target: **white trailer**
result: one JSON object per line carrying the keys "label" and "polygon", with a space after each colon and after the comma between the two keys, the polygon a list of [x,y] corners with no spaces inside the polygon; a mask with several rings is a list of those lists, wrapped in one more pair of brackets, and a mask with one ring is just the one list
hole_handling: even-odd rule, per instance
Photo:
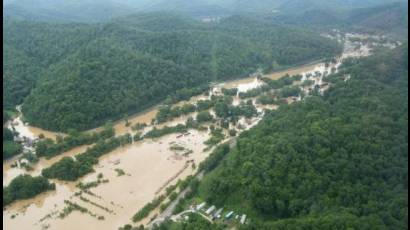
{"label": "white trailer", "polygon": [[216,218],[220,218],[221,217],[220,213],[221,215],[223,208],[218,209],[214,214],[213,217]]}
{"label": "white trailer", "polygon": [[206,202],[202,202],[204,203],[199,204],[196,208],[197,211],[201,210],[206,204]]}
{"label": "white trailer", "polygon": [[229,212],[229,213],[225,215],[225,218],[228,219],[232,216],[234,212],[232,211]]}
{"label": "white trailer", "polygon": [[246,219],[246,215],[244,213],[241,217],[240,222],[241,224],[245,224]]}
{"label": "white trailer", "polygon": [[207,209],[205,213],[208,215],[212,213],[215,209],[216,208],[213,204],[211,207]]}

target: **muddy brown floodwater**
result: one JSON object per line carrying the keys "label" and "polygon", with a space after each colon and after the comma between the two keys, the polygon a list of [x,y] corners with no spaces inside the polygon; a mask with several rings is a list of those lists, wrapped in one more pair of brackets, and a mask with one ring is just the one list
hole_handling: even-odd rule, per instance
{"label": "muddy brown floodwater", "polygon": [[[133,214],[155,197],[158,188],[176,183],[178,179],[182,179],[194,173],[191,165],[185,167],[187,161],[193,160],[197,165],[207,157],[210,152],[202,152],[206,146],[202,143],[208,138],[208,133],[192,130],[190,135],[176,138],[177,134],[173,134],[154,140],[149,140],[139,143],[134,143],[129,146],[120,148],[100,158],[99,164],[94,167],[95,172],[79,179],[84,182],[96,180],[97,174],[102,173],[105,179],[109,179],[108,183],[101,184],[97,187],[90,190],[101,198],[85,195],[84,196],[94,202],[113,211],[111,214],[100,208],[83,201],[73,195],[78,189],[74,187],[74,183],[57,183],[56,191],[46,193],[29,200],[15,202],[3,212],[4,221],[3,228],[8,229],[41,229],[42,225],[50,225],[51,229],[98,229],[115,229],[129,222]],[[105,217],[104,222],[88,215],[74,212],[64,219],[56,218],[49,218],[40,223],[40,219],[56,211],[61,211],[64,206],[64,200],[69,200],[85,207],[92,212]],[[194,151],[186,157],[178,155],[168,149],[173,142]],[[127,175],[117,176],[115,169],[122,169]],[[18,214],[15,218],[11,219],[12,214]],[[176,176],[169,184],[169,178]]]}
{"label": "muddy brown floodwater", "polygon": [[[81,200],[73,194],[79,191],[74,182],[68,183],[52,180],[56,185],[56,190],[44,193],[32,199],[14,202],[3,211],[3,229],[13,230],[30,229],[91,229],[112,230],[131,222],[132,216],[142,207],[160,194],[159,189],[164,188],[195,173],[191,163],[186,162],[193,161],[197,166],[209,155],[210,151],[202,151],[207,147],[202,143],[209,138],[209,133],[191,130],[189,135],[177,138],[178,134],[171,134],[154,140],[148,139],[119,148],[101,157],[98,164],[94,167],[95,171],[76,181],[83,182],[95,181],[99,173],[103,174],[104,179],[108,179],[109,183],[103,183],[96,187],[89,190],[97,196],[82,194],[85,198],[89,199],[92,203]],[[33,175],[39,175],[42,169],[47,167],[58,161],[64,156],[74,156],[86,150],[87,146],[81,146],[48,160],[42,158],[34,167],[33,171],[27,172],[20,168],[11,168],[14,159],[3,162],[3,187],[18,175],[25,173]],[[265,75],[272,79],[277,79],[287,74],[291,75],[302,74],[304,81],[309,73],[330,71],[322,63],[305,65],[298,67]],[[237,87],[240,92],[259,87],[262,83],[254,77],[241,79],[217,84],[216,87],[232,88]],[[16,130],[27,137],[36,137],[41,133],[50,138],[55,138],[57,133],[51,132],[27,125],[22,123],[20,117],[14,120]],[[63,219],[57,218],[58,214],[65,207],[64,200],[69,200],[82,206],[99,216],[104,216],[105,220],[99,220],[95,217],[75,211]],[[159,106],[155,106],[145,111],[137,114],[128,119],[131,124],[142,123],[150,124],[157,114]],[[337,58],[338,62],[331,66],[339,67],[342,59],[351,56],[364,56],[370,54],[367,47],[355,50],[353,45],[346,44],[344,54]],[[126,127],[123,119],[113,124],[117,136],[126,133],[134,133],[130,127]],[[172,151],[168,148],[176,143],[194,152],[186,156]],[[196,113],[192,113],[157,126],[183,124],[190,115],[194,117]],[[258,123],[262,116],[250,120],[242,119],[238,121],[247,129]],[[264,106],[256,105],[259,112],[263,113],[263,109],[277,109],[277,106],[271,105]],[[193,103],[201,99],[205,99],[209,97],[201,95],[191,98],[189,102]],[[117,176],[116,169],[121,169],[126,173],[122,176]],[[313,78],[316,84],[321,84],[321,77]],[[238,104],[241,100],[235,96],[233,104]],[[93,132],[101,130],[100,127],[86,132]],[[177,105],[181,105],[188,102],[181,102]],[[153,127],[149,126],[145,131]]]}
{"label": "muddy brown floodwater", "polygon": [[[195,173],[191,165],[184,170],[187,161],[193,160],[197,166],[208,156],[210,151],[202,152],[207,147],[202,143],[209,138],[208,132],[202,132],[191,130],[190,135],[176,138],[177,134],[171,134],[155,140],[145,140],[141,142],[134,143],[127,147],[120,148],[100,158],[99,164],[94,167],[95,172],[78,180],[84,182],[96,180],[97,174],[101,173],[110,181],[90,190],[102,198],[98,198],[88,195],[83,195],[89,200],[113,211],[109,213],[105,210],[85,202],[72,195],[78,190],[73,183],[63,183],[56,181],[56,190],[42,194],[32,199],[15,202],[3,212],[4,221],[2,226],[7,229],[41,229],[45,228],[54,229],[115,229],[129,222],[133,215],[143,206],[155,198],[159,188],[176,183],[178,179],[183,179]],[[59,156],[47,160],[43,158],[34,167],[34,171],[26,172],[20,168],[11,168],[11,160],[3,165],[3,185],[7,185],[14,177],[23,173],[28,173],[32,175],[39,175],[42,169],[52,165],[64,156],[74,156],[84,151],[87,146],[80,146]],[[104,216],[105,220],[99,220],[92,216],[75,211],[63,219],[58,218],[58,213],[65,207],[64,200],[75,202],[96,214]],[[258,87],[262,83],[253,77],[242,79],[220,84],[224,88],[237,87],[243,91]],[[141,123],[150,124],[157,114],[159,105],[128,118],[130,124]],[[276,79],[286,74],[294,74],[301,73],[314,68],[314,66],[304,66],[268,75],[271,79]],[[182,157],[169,150],[169,146],[174,142],[194,152],[186,157]],[[122,120],[113,124],[117,136],[126,133],[134,133]],[[158,127],[169,126],[184,123],[189,116],[195,117],[196,113],[192,113],[158,125]],[[23,124],[19,131],[26,127],[28,131],[33,130],[32,135],[37,137],[41,132],[50,138],[58,134],[45,132]],[[247,129],[256,124],[261,118],[257,118],[249,120],[242,119],[238,121]],[[209,99],[202,95],[191,98],[189,102],[193,103],[201,99]],[[124,170],[126,175],[118,177],[115,168]],[[52,216],[40,222],[40,220],[49,214]],[[100,127],[87,132],[101,131]],[[235,104],[239,102],[239,98],[235,97]],[[277,109],[274,105],[266,108]],[[181,105],[188,102],[181,102],[176,105]],[[169,182],[169,178],[176,178]],[[262,111],[259,106],[258,111]]]}
{"label": "muddy brown floodwater", "polygon": [[13,179],[19,175],[26,173],[28,173],[33,176],[37,176],[41,174],[41,170],[50,166],[58,161],[62,158],[66,156],[74,156],[85,151],[87,148],[91,146],[92,145],[84,145],[72,149],[64,153],[47,160],[47,159],[43,158],[43,157],[39,159],[39,162],[33,165],[33,170],[29,172],[26,172],[25,168],[18,167],[14,167],[13,169],[12,164],[16,161],[12,159],[7,161],[3,163],[3,186],[8,185],[11,181]]}
{"label": "muddy brown floodwater", "polygon": [[[40,128],[31,126],[23,123],[22,119],[21,121],[21,116],[17,116],[14,120],[10,121],[7,123],[7,127],[13,130],[13,129],[17,131],[21,137],[27,137],[31,139],[33,139],[38,138],[40,134],[43,134],[45,138],[55,139],[58,134],[57,132],[48,131]],[[60,134],[63,135],[65,134]]]}

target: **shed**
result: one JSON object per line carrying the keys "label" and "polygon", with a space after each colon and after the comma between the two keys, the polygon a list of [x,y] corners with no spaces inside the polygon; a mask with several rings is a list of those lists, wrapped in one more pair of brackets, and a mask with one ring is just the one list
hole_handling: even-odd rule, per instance
{"label": "shed", "polygon": [[208,215],[212,213],[215,209],[216,208],[213,204],[211,207],[207,209],[205,213]]}
{"label": "shed", "polygon": [[206,202],[202,202],[204,203],[199,204],[196,209],[198,211],[202,209],[206,204]]}
{"label": "shed", "polygon": [[220,214],[222,213],[223,208],[218,209],[216,212],[215,212],[213,216],[215,217],[213,218],[220,218]]}
{"label": "shed", "polygon": [[225,218],[228,219],[232,216],[234,212],[232,211],[229,212],[229,213],[225,215]]}
{"label": "shed", "polygon": [[246,216],[244,213],[241,217],[240,222],[242,224],[244,224],[246,220]]}

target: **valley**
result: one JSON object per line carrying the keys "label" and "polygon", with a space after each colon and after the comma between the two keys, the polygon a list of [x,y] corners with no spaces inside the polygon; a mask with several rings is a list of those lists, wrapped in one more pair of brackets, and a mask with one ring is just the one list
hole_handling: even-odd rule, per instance
{"label": "valley", "polygon": [[[83,226],[92,229],[116,229],[130,222],[133,215],[145,205],[165,192],[165,188],[175,185],[181,180],[185,180],[198,172],[198,167],[214,150],[216,145],[229,140],[229,130],[235,130],[235,136],[256,125],[264,116],[266,110],[274,110],[283,105],[299,101],[315,93],[322,95],[332,85],[325,80],[329,74],[337,72],[343,61],[351,57],[364,57],[370,55],[373,47],[385,46],[392,49],[401,44],[394,42],[386,42],[380,38],[376,38],[372,48],[363,39],[370,36],[359,34],[338,34],[338,36],[328,36],[343,43],[344,50],[342,54],[333,58],[333,62],[321,62],[294,67],[289,69],[262,74],[257,74],[237,80],[221,81],[211,83],[209,91],[171,105],[172,108],[207,100],[212,100],[212,96],[223,97],[223,89],[238,89],[232,97],[232,106],[240,106],[250,102],[257,112],[249,117],[239,116],[236,123],[216,113],[215,108],[208,109],[214,120],[204,122],[205,129],[190,128],[185,132],[177,132],[154,138],[145,138],[141,140],[135,140],[100,157],[97,164],[93,167],[94,171],[73,182],[50,179],[56,186],[55,190],[43,193],[31,199],[16,201],[3,210],[4,223],[2,228],[11,229],[79,229]],[[198,111],[190,112],[160,123],[155,120],[164,104],[159,104],[138,113],[113,123],[113,129],[117,137],[125,134],[145,136],[153,130],[187,124],[190,117],[197,117]],[[42,170],[55,164],[65,157],[73,157],[85,151],[90,145],[82,145],[48,159],[41,157],[38,162],[31,165],[32,170],[28,171],[23,167],[13,167],[20,156],[16,156],[3,162],[3,187],[7,185],[20,174],[41,175]],[[278,92],[282,89],[264,89],[262,88],[287,76],[300,76],[300,78],[284,88],[294,86],[301,90],[295,95],[282,97],[283,101],[279,104],[273,103],[260,103],[260,96]],[[41,133],[46,138],[56,139],[61,133],[49,131],[25,124],[21,120],[21,112],[19,116],[7,122],[9,128],[18,132],[20,136],[35,140]],[[217,144],[206,145],[207,140],[213,136],[211,126],[222,129],[223,137]],[[88,210],[84,212],[74,210],[62,218],[61,214],[70,202],[78,204]],[[84,184],[107,180],[87,189],[76,187],[79,182]],[[134,224],[147,224],[156,217],[151,214]],[[103,131],[103,126],[83,132],[92,133]],[[229,121],[227,130],[220,124],[225,118]],[[135,130],[131,127],[137,124],[147,124],[143,128]],[[255,95],[245,95],[251,91],[255,91]],[[157,208],[153,213],[160,212]]]}

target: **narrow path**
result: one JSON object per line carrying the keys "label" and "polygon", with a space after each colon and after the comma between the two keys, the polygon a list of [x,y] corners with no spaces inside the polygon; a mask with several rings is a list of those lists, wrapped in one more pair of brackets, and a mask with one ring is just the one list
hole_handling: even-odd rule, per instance
{"label": "narrow path", "polygon": [[194,210],[186,210],[176,215],[171,216],[170,219],[174,221],[176,221],[183,217],[181,216],[187,213],[194,213],[200,215],[211,223],[213,223],[213,220],[207,216],[200,212],[198,212]]}

